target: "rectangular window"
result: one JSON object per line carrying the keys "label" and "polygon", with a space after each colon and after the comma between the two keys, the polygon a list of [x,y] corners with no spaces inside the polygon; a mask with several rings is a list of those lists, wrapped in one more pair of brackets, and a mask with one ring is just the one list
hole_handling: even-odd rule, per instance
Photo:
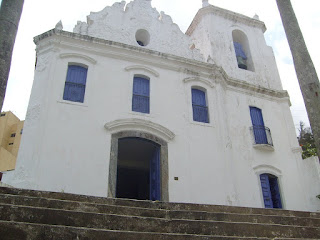
{"label": "rectangular window", "polygon": [[209,123],[208,112],[208,108],[206,102],[206,95],[204,91],[197,89],[192,89],[192,100],[193,116],[193,120],[199,122]]}
{"label": "rectangular window", "polygon": [[70,101],[83,103],[84,101],[85,90],[86,84],[87,72],[87,68],[75,65],[69,65],[68,68],[67,76],[64,89],[63,100],[68,100]]}
{"label": "rectangular window", "polygon": [[[250,105],[250,114],[252,122],[252,125],[255,142],[257,144],[268,144],[268,141],[266,132],[266,128],[264,125],[263,116],[262,118],[262,113],[261,109],[255,107],[251,107]],[[271,144],[272,146],[272,143]]]}
{"label": "rectangular window", "polygon": [[132,111],[144,113],[149,113],[150,111],[150,83],[149,79],[144,78],[140,77],[134,77],[133,83],[133,87],[132,106]]}
{"label": "rectangular window", "polygon": [[1,113],[0,116],[1,117],[5,116],[5,113]]}
{"label": "rectangular window", "polygon": [[13,143],[9,143],[9,145],[13,145]]}
{"label": "rectangular window", "polygon": [[12,133],[11,136],[11,137],[15,137],[16,135],[16,133]]}

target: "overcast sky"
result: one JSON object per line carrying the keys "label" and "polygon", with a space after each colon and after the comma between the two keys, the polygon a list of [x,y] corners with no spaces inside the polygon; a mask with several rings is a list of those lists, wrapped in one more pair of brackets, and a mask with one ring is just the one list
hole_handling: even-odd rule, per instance
{"label": "overcast sky", "polygon": [[[86,17],[91,12],[101,11],[105,7],[113,4],[116,0],[49,0],[26,0],[21,18],[18,32],[14,49],[11,68],[3,110],[6,111],[10,110],[14,113],[21,119],[25,119],[26,113],[34,75],[35,53],[35,46],[33,42],[33,37],[54,28],[57,22],[61,19],[65,31],[72,31],[74,26],[78,20],[86,21]],[[275,0],[209,0],[210,4],[252,17],[256,14],[259,15],[261,21],[265,22],[267,29],[265,36],[267,44],[273,47],[280,75],[284,89],[288,90],[292,104],[291,111],[297,128],[300,120],[309,124],[296,76],[291,55],[282,25]],[[295,12],[305,39],[308,49],[316,69],[319,75],[320,63],[320,46],[319,42],[320,30],[320,0],[291,0]],[[181,30],[185,32],[199,8],[202,6],[202,0],[152,0],[152,4],[159,12],[163,11],[171,16],[174,22],[178,24]]]}

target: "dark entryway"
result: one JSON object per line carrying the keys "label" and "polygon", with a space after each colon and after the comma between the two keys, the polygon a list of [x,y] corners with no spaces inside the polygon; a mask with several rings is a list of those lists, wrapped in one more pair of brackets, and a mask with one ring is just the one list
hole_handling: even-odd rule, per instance
{"label": "dark entryway", "polygon": [[146,200],[160,200],[160,145],[149,140],[135,137],[128,137],[118,139],[118,154],[117,169],[116,192],[116,198],[124,198]]}

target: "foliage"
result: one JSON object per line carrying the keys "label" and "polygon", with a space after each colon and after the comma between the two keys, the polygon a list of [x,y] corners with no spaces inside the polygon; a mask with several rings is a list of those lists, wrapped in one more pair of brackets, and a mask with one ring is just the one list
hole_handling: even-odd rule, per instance
{"label": "foliage", "polygon": [[298,139],[299,143],[302,148],[302,158],[304,159],[313,156],[317,156],[317,150],[315,144],[314,138],[312,133],[310,127],[305,127],[305,124],[302,122],[300,122],[300,127],[299,131],[300,133],[298,137]]}

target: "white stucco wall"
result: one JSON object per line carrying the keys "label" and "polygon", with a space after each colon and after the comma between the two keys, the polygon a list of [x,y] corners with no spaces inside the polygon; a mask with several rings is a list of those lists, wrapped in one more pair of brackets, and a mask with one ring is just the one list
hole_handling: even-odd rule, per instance
{"label": "white stucco wall", "polygon": [[[168,142],[169,187],[169,201],[203,203],[255,207],[264,207],[259,178],[260,173],[269,173],[278,176],[284,209],[317,211],[319,203],[311,197],[317,190],[313,187],[307,188],[304,186],[317,177],[313,173],[311,178],[302,179],[303,172],[309,171],[311,166],[303,164],[289,107],[289,101],[286,92],[282,91],[277,79],[272,83],[277,90],[271,90],[263,84],[243,81],[241,73],[238,80],[236,70],[225,61],[222,68],[212,63],[199,62],[191,58],[184,58],[151,50],[146,47],[133,46],[56,30],[52,30],[36,38],[38,62],[21,144],[15,171],[4,175],[3,181],[16,187],[75,193],[108,197],[108,188],[111,139],[111,134],[124,130],[140,131],[150,133]],[[68,65],[72,63],[86,65],[88,70],[84,104],[62,100]],[[250,130],[251,123],[249,105],[261,108],[265,124],[271,131],[274,147],[266,149],[254,147]],[[131,111],[133,78],[136,73],[150,77],[150,115]],[[191,88],[195,86],[206,90],[210,123],[199,123],[192,120]],[[154,127],[135,123],[134,119],[153,123]],[[266,72],[257,71],[261,76],[265,77]],[[127,122],[116,126],[115,121]]]}
{"label": "white stucco wall", "polygon": [[[282,87],[272,48],[266,45],[263,33],[266,29],[264,23],[258,20],[254,19],[223,9],[217,7],[211,6],[200,9],[194,19],[187,31],[187,35],[190,35],[195,43],[195,47],[199,49],[206,59],[212,59],[217,65],[222,66],[229,76],[238,79],[257,85],[273,89],[282,89]],[[238,68],[233,42],[232,32],[235,30],[241,31],[247,37],[251,56],[248,56],[248,61],[253,61],[254,71],[245,70]]]}

